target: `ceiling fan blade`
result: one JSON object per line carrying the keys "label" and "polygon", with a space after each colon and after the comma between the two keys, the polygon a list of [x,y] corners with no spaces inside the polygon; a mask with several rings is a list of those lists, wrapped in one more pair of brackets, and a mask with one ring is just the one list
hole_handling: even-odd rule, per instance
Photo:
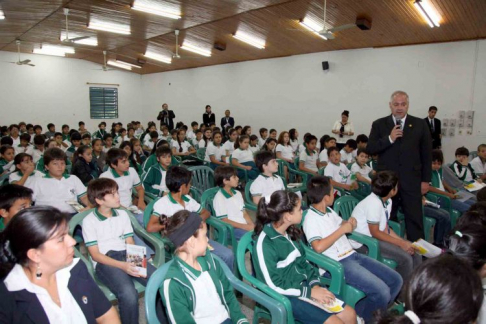
{"label": "ceiling fan blade", "polygon": [[35,67],[35,65],[33,64],[26,64],[29,66]]}
{"label": "ceiling fan blade", "polygon": [[90,36],[83,36],[81,37],[77,37],[69,39],[69,41],[74,42],[90,38]]}
{"label": "ceiling fan blade", "polygon": [[20,63],[25,64],[27,64],[31,62],[31,60],[29,59],[25,59],[27,60],[20,61]]}
{"label": "ceiling fan blade", "polygon": [[337,26],[333,28],[328,29],[327,31],[332,33],[348,29],[352,28],[357,27],[356,24],[347,24],[345,25]]}

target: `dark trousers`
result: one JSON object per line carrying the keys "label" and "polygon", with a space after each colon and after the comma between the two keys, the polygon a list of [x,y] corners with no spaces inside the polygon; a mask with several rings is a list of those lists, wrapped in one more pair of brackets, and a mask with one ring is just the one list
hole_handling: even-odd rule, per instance
{"label": "dark trousers", "polygon": [[423,221],[422,200],[420,185],[416,190],[404,190],[399,184],[399,189],[396,196],[392,198],[392,220],[396,220],[398,208],[401,207],[404,213],[407,239],[413,242],[421,238],[424,238],[424,228]]}

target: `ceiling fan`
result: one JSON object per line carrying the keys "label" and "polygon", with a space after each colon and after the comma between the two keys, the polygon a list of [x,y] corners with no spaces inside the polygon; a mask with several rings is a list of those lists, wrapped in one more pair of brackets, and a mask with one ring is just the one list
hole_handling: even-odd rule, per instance
{"label": "ceiling fan", "polygon": [[177,59],[200,59],[204,57],[198,56],[181,56],[179,53],[179,40],[178,42],[179,33],[180,31],[176,29],[174,31],[176,39],[175,53],[173,52],[172,58]]}
{"label": "ceiling fan", "polygon": [[347,24],[327,29],[326,28],[326,22],[327,4],[327,0],[324,0],[324,16],[323,14],[324,22],[323,29],[317,33],[326,38],[330,40],[335,39],[335,37],[334,33],[340,31],[352,28],[357,26],[355,23]]}
{"label": "ceiling fan", "polygon": [[29,63],[32,61],[28,59],[20,61],[20,44],[21,44],[20,40],[16,40],[17,47],[18,51],[18,61],[16,62],[7,62],[10,63],[20,65],[26,65],[34,67],[36,65]]}
{"label": "ceiling fan", "polygon": [[108,68],[107,63],[107,51],[103,51],[103,58],[104,56],[103,64],[101,69],[97,68],[99,69],[93,69],[96,70],[101,70],[105,72],[114,70],[116,69]]}
{"label": "ceiling fan", "polygon": [[66,29],[65,38],[61,41],[65,43],[73,44],[78,41],[90,38],[90,36],[84,36],[72,38],[70,40],[69,35],[69,27],[68,20],[69,12],[69,8],[63,8],[63,10],[65,17],[66,25]]}

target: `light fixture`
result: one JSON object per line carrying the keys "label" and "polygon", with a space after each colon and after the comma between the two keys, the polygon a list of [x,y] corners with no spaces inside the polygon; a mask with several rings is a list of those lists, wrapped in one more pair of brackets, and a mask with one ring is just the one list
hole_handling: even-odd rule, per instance
{"label": "light fixture", "polygon": [[67,54],[74,54],[75,52],[74,48],[70,47],[53,45],[43,45],[41,46],[43,47],[34,49],[33,52],[35,54],[51,55],[55,56],[59,56],[64,57],[66,53]]}
{"label": "light fixture", "polygon": [[433,6],[428,0],[415,0],[414,5],[422,16],[424,18],[431,28],[438,27],[440,27],[440,22],[441,18],[434,7]]}
{"label": "light fixture", "polygon": [[114,61],[119,64],[125,65],[136,68],[141,68],[141,66],[139,65],[134,64],[124,61],[117,59]]}
{"label": "light fixture", "polygon": [[3,11],[0,10],[0,20],[1,20],[5,19],[5,15]]}
{"label": "light fixture", "polygon": [[299,24],[302,25],[302,26],[325,40],[327,40],[329,39],[319,33],[323,28],[324,27],[320,25],[312,19],[307,17],[299,21]]}
{"label": "light fixture", "polygon": [[115,24],[98,21],[90,21],[87,28],[103,31],[127,35],[131,35],[130,27],[131,26]]}
{"label": "light fixture", "polygon": [[165,8],[161,6],[155,6],[148,3],[144,3],[140,0],[136,0],[131,7],[131,8],[135,10],[153,14],[173,19],[178,19],[182,18],[180,12],[174,12]]}
{"label": "light fixture", "polygon": [[[91,38],[87,38],[79,40],[75,40],[73,41],[75,44],[79,44],[91,46],[97,46],[98,44],[97,38],[95,37],[89,37]],[[80,35],[69,32],[69,39],[71,40],[78,37],[83,37]],[[60,40],[63,41],[67,40],[66,39],[66,32],[64,31],[62,31],[60,36]]]}
{"label": "light fixture", "polygon": [[185,42],[181,47],[181,49],[187,50],[192,52],[198,54],[208,57],[212,56],[211,55],[211,51],[209,50],[203,49],[194,45],[190,44]]}
{"label": "light fixture", "polygon": [[124,69],[129,70],[133,69],[132,68],[131,66],[126,64],[120,63],[117,61],[112,60],[108,60],[107,64],[113,66]]}
{"label": "light fixture", "polygon": [[152,52],[147,51],[144,56],[151,59],[162,62],[167,64],[171,64],[172,60],[172,58],[167,56],[165,56]]}
{"label": "light fixture", "polygon": [[233,37],[242,41],[250,45],[251,45],[260,49],[264,49],[265,47],[265,41],[262,40],[254,37],[245,33],[237,31],[233,36]]}

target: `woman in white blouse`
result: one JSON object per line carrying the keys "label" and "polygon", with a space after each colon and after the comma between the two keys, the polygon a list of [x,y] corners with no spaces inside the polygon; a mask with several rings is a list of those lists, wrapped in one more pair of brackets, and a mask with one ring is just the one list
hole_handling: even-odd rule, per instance
{"label": "woman in white blouse", "polygon": [[337,135],[337,146],[340,151],[343,147],[344,147],[346,142],[348,139],[352,139],[354,134],[354,129],[353,125],[349,120],[349,111],[345,110],[344,110],[341,115],[341,120],[336,121],[331,132]]}
{"label": "woman in white blouse", "polygon": [[0,282],[0,323],[70,323],[74,324],[97,323],[121,323],[117,312],[91,277],[83,261],[73,258],[75,241],[68,233],[68,216],[53,207],[39,206],[20,211],[9,223],[5,229],[0,235],[0,276],[4,280]]}

